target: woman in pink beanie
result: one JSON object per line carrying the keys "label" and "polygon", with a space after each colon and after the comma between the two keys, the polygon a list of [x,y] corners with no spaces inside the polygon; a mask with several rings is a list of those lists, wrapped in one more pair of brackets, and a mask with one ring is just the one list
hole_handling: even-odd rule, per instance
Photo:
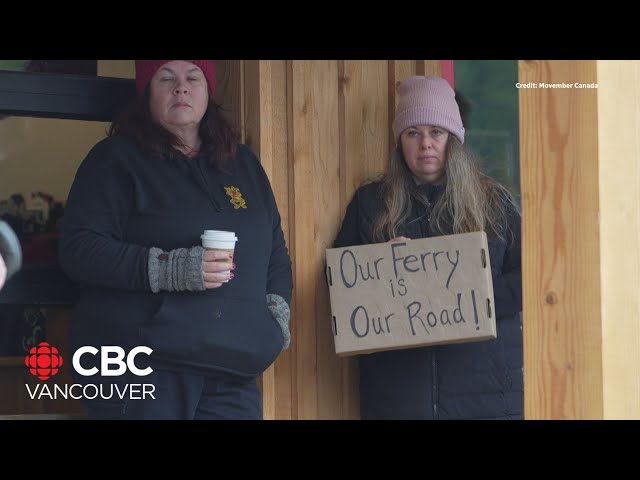
{"label": "woman in pink beanie", "polygon": [[[136,60],[137,100],[112,124],[108,137],[93,147],[79,167],[68,198],[60,243],[60,263],[67,274],[82,285],[82,292],[72,317],[71,341],[75,351],[84,346],[119,346],[129,353],[136,347],[147,347],[151,353],[136,355],[136,362],[121,375],[106,373],[98,355],[83,354],[76,369],[78,383],[100,384],[100,397],[82,399],[90,419],[262,419],[262,405],[256,379],[289,344],[289,305],[292,289],[291,264],[281,227],[280,217],[269,180],[256,155],[241,143],[214,100],[216,80],[214,60]],[[203,249],[201,236],[205,230],[218,230],[235,244],[226,250]]]}
{"label": "woman in pink beanie", "polygon": [[412,76],[399,85],[399,100],[392,128],[397,145],[385,173],[380,180],[359,187],[349,205],[334,246],[339,247],[480,231],[487,232],[491,264],[498,334],[495,340],[379,352],[360,356],[360,379],[361,413],[363,419],[521,419],[524,412],[521,308],[522,304],[520,242],[520,213],[514,198],[505,188],[482,172],[472,153],[464,145],[465,131],[454,91],[444,79],[436,77]]}

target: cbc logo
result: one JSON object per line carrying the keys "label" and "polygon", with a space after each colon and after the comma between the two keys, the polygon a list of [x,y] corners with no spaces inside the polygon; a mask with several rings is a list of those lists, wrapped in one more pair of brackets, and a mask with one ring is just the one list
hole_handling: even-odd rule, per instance
{"label": "cbc logo", "polygon": [[[114,346],[103,346],[99,349],[91,346],[83,346],[74,353],[72,360],[73,367],[78,374],[86,377],[93,376],[99,373],[103,376],[121,376],[128,370],[136,376],[146,376],[154,372],[151,367],[141,369],[136,366],[135,361],[136,356],[140,354],[150,355],[153,350],[145,346],[134,347],[127,355],[122,347]],[[57,348],[50,345],[46,342],[41,342],[37,347],[33,347],[25,358],[25,363],[31,374],[42,380],[47,380],[58,373],[59,367],[63,365],[63,359]],[[87,369],[81,366],[80,360],[83,355],[96,355],[100,353],[100,369],[94,367]]]}
{"label": "cbc logo", "polygon": [[[103,346],[99,349],[91,346],[84,346],[75,351],[72,362],[74,368],[77,373],[83,376],[93,376],[99,372],[103,376],[121,376],[128,370],[136,376],[146,376],[152,373],[153,369],[149,367],[142,369],[137,368],[135,364],[135,358],[138,354],[143,353],[147,355],[151,354],[153,350],[149,347],[143,346],[134,347],[126,356],[126,365],[123,360],[125,357],[125,352],[123,348],[116,346]],[[83,368],[80,364],[80,358],[85,354],[95,355],[100,353],[100,361],[101,369],[94,367],[87,369]],[[115,365],[117,368],[109,368],[110,365]],[[116,354],[114,356],[109,354]]]}
{"label": "cbc logo", "polygon": [[46,342],[42,342],[36,347],[32,347],[29,353],[25,358],[25,365],[28,367],[31,374],[42,380],[48,380],[51,376],[55,376],[58,372],[63,363],[63,358],[59,353],[57,348],[53,347]]}

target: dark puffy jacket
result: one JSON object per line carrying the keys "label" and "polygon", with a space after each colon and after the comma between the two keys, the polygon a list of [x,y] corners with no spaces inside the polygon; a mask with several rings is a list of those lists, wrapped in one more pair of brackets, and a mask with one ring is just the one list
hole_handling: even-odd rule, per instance
{"label": "dark puffy jacket", "polygon": [[[281,227],[280,217],[268,178],[257,158],[247,147],[240,145],[230,173],[222,173],[209,167],[205,156],[169,162],[148,158],[130,140],[113,135],[98,143],[89,153],[78,169],[68,200],[60,245],[60,262],[67,274],[82,285],[82,291],[72,316],[71,341],[73,349],[86,345],[118,345],[127,350],[142,344],[153,349],[152,360],[154,367],[236,381],[246,381],[260,375],[276,358],[284,344],[284,332],[267,308],[266,293],[276,293],[290,303],[292,288],[291,264]],[[151,292],[147,272],[149,249],[154,246],[167,251],[201,245],[200,235],[206,228],[234,231],[238,239],[234,255],[235,277],[222,287],[201,292]],[[229,191],[238,188],[247,208],[237,208]]]}
{"label": "dark puffy jacket", "polygon": [[[510,220],[513,237],[503,241],[491,234],[487,234],[490,256],[496,310],[497,338],[493,340],[380,352],[360,356],[360,378],[361,416],[365,419],[523,419],[523,361],[521,308],[522,308],[520,241],[520,215],[513,210]],[[359,189],[349,205],[334,247],[340,247],[375,243],[372,238],[372,226],[376,216],[383,208],[379,192],[380,183],[371,183]],[[398,235],[413,238],[426,238],[434,235],[430,229],[426,209],[415,202],[413,211],[398,231]],[[433,203],[442,192],[442,187],[424,186],[419,187]]]}

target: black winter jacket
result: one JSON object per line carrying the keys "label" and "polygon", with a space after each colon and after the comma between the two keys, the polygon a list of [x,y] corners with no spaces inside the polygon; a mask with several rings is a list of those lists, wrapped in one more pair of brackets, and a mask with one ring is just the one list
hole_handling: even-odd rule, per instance
{"label": "black winter jacket", "polygon": [[[362,419],[519,419],[523,417],[522,325],[520,312],[522,307],[520,241],[520,215],[513,210],[509,220],[515,238],[503,241],[487,233],[496,310],[497,338],[493,340],[371,353],[360,356],[360,381],[361,413]],[[372,238],[372,226],[377,214],[383,209],[378,183],[372,183],[359,188],[349,205],[334,247],[340,247],[375,243]],[[398,231],[398,235],[410,238],[426,238],[434,235],[430,228],[426,208],[415,202],[410,216]],[[419,187],[432,204],[443,191],[443,187],[424,185]]]}
{"label": "black winter jacket", "polygon": [[[201,374],[233,381],[245,381],[256,377],[275,360],[283,347],[283,332],[267,308],[266,293],[276,293],[290,303],[292,288],[291,264],[280,223],[280,217],[268,179],[256,156],[242,144],[233,162],[231,174],[223,174],[209,167],[204,156],[168,161],[147,158],[129,139],[113,136],[98,143],[89,153],[78,169],[67,202],[60,245],[60,262],[66,273],[81,284],[82,292],[72,316],[71,338],[74,349],[84,345],[116,345],[128,350],[140,344],[152,348],[151,366],[180,372]],[[148,279],[148,257],[151,246],[167,251],[201,245],[200,236],[205,229],[234,231],[238,239],[234,255],[235,277],[222,287],[201,292],[151,292]],[[237,187],[247,207],[235,208],[225,187]]]}

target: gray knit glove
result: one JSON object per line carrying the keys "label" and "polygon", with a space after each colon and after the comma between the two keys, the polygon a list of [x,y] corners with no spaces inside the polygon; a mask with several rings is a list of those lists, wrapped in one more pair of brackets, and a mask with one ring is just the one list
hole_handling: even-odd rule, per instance
{"label": "gray knit glove", "polygon": [[290,313],[290,309],[286,301],[280,296],[276,294],[267,294],[267,306],[272,315],[278,323],[282,331],[283,337],[284,338],[283,349],[289,348],[290,343],[290,333],[289,329]]}
{"label": "gray knit glove", "polygon": [[175,249],[167,252],[155,247],[150,249],[148,261],[148,271],[150,288],[153,293],[157,293],[161,291],[205,291],[202,259],[204,250],[200,245],[189,249],[183,248]]}

